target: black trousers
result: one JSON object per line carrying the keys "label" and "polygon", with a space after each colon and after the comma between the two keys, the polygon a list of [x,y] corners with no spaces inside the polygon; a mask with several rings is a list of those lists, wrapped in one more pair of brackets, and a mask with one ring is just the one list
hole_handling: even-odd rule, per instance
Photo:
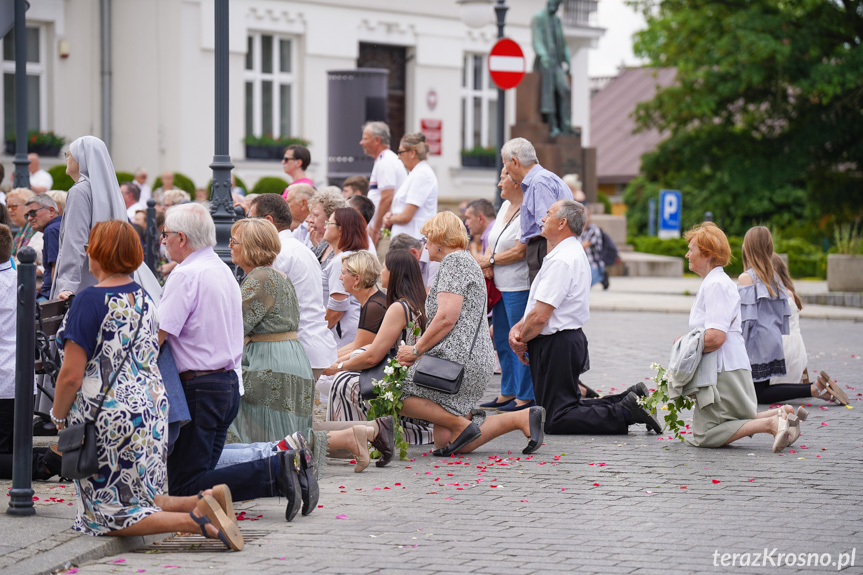
{"label": "black trousers", "polygon": [[628,427],[625,409],[619,403],[625,395],[619,394],[596,399],[583,399],[578,386],[578,380],[588,361],[588,342],[581,329],[561,331],[547,336],[539,336],[527,343],[531,375],[533,380],[536,402],[546,409],[545,432],[549,434],[628,434]]}
{"label": "black trousers", "polygon": [[754,382],[757,400],[758,404],[767,404],[780,403],[791,399],[806,398],[811,398],[811,389],[810,384],[782,384],[770,385],[769,380]]}
{"label": "black trousers", "polygon": [[541,236],[535,236],[529,240],[526,249],[526,259],[528,264],[530,284],[532,284],[542,265],[544,258],[547,254],[547,239]]}
{"label": "black trousers", "polygon": [[[0,399],[0,479],[12,479],[13,465],[14,415],[14,399]],[[32,459],[31,463],[32,467],[32,478],[37,480],[40,476],[37,471],[41,464],[41,460],[47,448],[34,447]]]}

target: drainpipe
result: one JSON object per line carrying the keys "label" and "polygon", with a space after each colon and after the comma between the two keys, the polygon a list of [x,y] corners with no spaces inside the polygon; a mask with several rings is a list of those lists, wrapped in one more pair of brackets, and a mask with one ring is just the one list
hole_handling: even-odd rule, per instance
{"label": "drainpipe", "polygon": [[101,22],[100,38],[101,42],[101,61],[102,121],[102,138],[109,152],[111,151],[111,120],[112,116],[111,85],[111,44],[110,23],[111,19],[110,0],[101,0],[100,8]]}

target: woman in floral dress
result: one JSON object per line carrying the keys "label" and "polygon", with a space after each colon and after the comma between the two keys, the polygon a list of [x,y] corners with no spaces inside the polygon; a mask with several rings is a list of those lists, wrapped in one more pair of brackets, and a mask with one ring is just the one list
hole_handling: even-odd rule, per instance
{"label": "woman in floral dress", "polygon": [[143,253],[138,235],[128,222],[109,220],[96,224],[91,231],[87,248],[90,271],[99,283],[81,291],[75,298],[56,337],[63,362],[58,377],[51,417],[58,429],[94,420],[102,393],[106,396],[96,419],[99,470],[91,477],[75,481],[78,494],[78,511],[73,528],[86,534],[128,536],[180,531],[220,538],[229,547],[238,550],[243,548],[242,537],[234,524],[230,493],[224,485],[195,497],[164,496],[166,479],[168,401],[157,366],[158,338],[156,308],[152,300],[130,276],[143,262]]}

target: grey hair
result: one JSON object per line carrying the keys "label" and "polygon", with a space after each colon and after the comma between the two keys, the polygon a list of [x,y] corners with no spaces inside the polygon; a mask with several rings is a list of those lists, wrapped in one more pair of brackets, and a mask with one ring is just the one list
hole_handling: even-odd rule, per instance
{"label": "grey hair", "polygon": [[555,215],[558,218],[565,219],[571,232],[576,236],[580,236],[583,232],[586,221],[586,213],[585,206],[578,202],[571,200],[558,200],[559,206]]}
{"label": "grey hair", "polygon": [[380,139],[382,145],[389,146],[391,141],[391,135],[389,127],[385,122],[379,121],[372,121],[364,124],[363,131],[368,130],[372,136]]}
{"label": "grey hair", "polygon": [[405,233],[401,233],[392,237],[388,248],[391,252],[399,249],[406,250],[415,249],[420,250],[422,249],[422,245],[421,241]]}
{"label": "grey hair", "polygon": [[216,245],[216,232],[214,223],[210,214],[200,203],[185,203],[171,206],[166,213],[165,227],[171,231],[184,233],[191,249],[195,251],[207,247],[212,247]]}
{"label": "grey hair", "polygon": [[331,216],[335,209],[347,207],[347,203],[342,194],[341,189],[335,186],[326,186],[317,191],[308,203],[310,209],[315,205],[319,203],[321,204],[327,217]]}
{"label": "grey hair", "polygon": [[37,194],[32,197],[26,200],[25,205],[37,204],[41,207],[48,208],[52,208],[56,211],[58,211],[58,207],[56,201],[46,194]]}
{"label": "grey hair", "polygon": [[288,188],[289,194],[298,195],[306,199],[310,202],[316,191],[314,187],[308,184],[304,183],[299,183],[297,184],[289,185]]}
{"label": "grey hair", "polygon": [[524,138],[514,138],[506,142],[501,149],[501,154],[505,164],[514,158],[521,164],[526,166],[538,163],[535,148],[529,141]]}

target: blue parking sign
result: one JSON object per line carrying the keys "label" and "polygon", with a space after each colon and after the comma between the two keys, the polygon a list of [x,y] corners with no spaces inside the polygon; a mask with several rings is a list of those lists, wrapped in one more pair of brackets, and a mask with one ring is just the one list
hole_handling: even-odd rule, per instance
{"label": "blue parking sign", "polygon": [[660,194],[659,211],[659,224],[658,237],[662,239],[680,237],[681,233],[682,196],[680,191],[674,190],[662,190]]}

